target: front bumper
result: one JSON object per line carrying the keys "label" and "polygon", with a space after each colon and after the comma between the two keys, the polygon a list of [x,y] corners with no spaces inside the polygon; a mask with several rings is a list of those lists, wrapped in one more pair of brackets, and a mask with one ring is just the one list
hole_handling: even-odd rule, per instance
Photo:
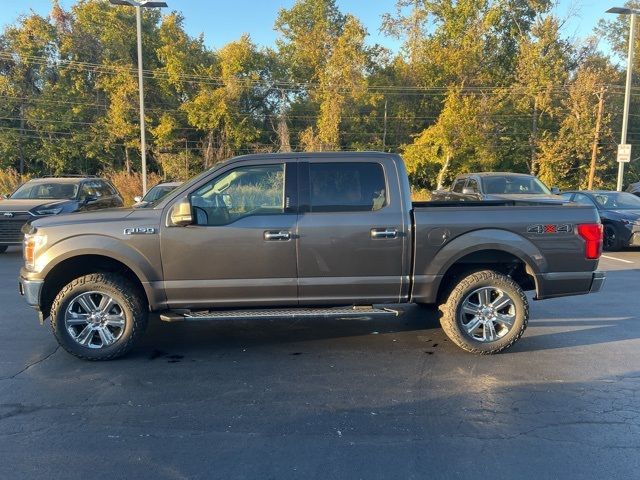
{"label": "front bumper", "polygon": [[44,281],[42,280],[28,280],[20,276],[19,283],[19,291],[21,295],[25,297],[27,304],[37,310],[40,310],[40,302],[41,292]]}

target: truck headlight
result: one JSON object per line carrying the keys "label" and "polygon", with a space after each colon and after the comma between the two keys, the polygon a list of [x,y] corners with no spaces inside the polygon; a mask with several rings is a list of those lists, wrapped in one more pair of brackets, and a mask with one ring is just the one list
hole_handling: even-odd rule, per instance
{"label": "truck headlight", "polygon": [[23,253],[25,264],[26,269],[30,270],[34,269],[36,259],[39,251],[46,245],[47,239],[46,235],[34,233],[35,234],[25,234],[24,240],[24,244]]}

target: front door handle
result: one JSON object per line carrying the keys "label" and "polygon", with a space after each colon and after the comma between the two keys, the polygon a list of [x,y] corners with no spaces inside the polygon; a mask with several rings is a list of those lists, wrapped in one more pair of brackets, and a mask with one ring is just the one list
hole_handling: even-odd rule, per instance
{"label": "front door handle", "polygon": [[291,239],[291,232],[287,231],[264,231],[264,241],[286,241]]}
{"label": "front door handle", "polygon": [[371,238],[376,239],[393,239],[398,237],[398,230],[394,228],[372,228],[371,231]]}

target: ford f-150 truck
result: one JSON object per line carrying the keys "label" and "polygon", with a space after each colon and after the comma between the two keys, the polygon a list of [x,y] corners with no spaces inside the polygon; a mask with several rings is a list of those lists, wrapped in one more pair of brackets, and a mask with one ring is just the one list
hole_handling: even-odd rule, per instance
{"label": "ford f-150 truck", "polygon": [[595,208],[576,204],[544,204],[532,202],[411,202],[409,183],[402,159],[393,153],[343,153],[296,153],[251,155],[231,159],[189,181],[145,209],[119,209],[38,219],[25,228],[24,258],[18,285],[27,302],[39,311],[41,322],[48,318],[59,344],[73,355],[90,360],[108,360],[127,353],[144,331],[151,311],[165,321],[202,321],[304,317],[357,317],[394,314],[402,303],[439,304],[442,327],[453,342],[467,351],[482,354],[498,353],[514,344],[524,333],[530,313],[525,291],[534,290],[536,300],[599,291],[605,275],[596,271],[602,246],[602,228]]}

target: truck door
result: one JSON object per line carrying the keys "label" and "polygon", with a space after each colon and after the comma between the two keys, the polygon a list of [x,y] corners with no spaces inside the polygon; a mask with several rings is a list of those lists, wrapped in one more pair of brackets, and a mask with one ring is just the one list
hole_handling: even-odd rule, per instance
{"label": "truck door", "polygon": [[407,240],[409,212],[404,212],[398,173],[392,158],[364,156],[335,159],[324,157],[300,163],[300,212],[298,222],[298,255],[299,299],[301,305],[328,304],[367,304],[399,301],[408,278],[407,266],[404,260],[405,249],[410,247]]}
{"label": "truck door", "polygon": [[[256,160],[231,164],[214,176],[197,184],[189,194],[194,224],[183,227],[162,227],[161,250],[167,300],[172,309],[188,306],[218,307],[283,305],[297,305],[297,278],[295,230],[297,217],[296,208],[297,176],[295,160],[275,160],[271,162]],[[172,210],[169,204],[165,216]]]}

